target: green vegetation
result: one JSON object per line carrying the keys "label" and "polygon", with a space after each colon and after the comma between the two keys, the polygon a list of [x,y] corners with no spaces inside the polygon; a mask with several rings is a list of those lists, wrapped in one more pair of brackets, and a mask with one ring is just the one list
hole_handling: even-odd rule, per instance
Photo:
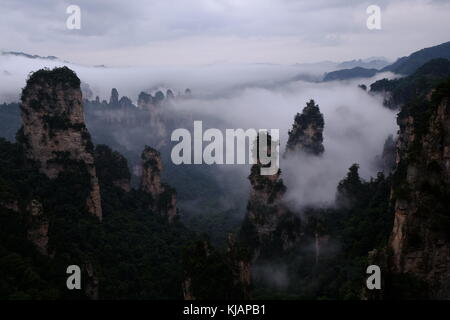
{"label": "green vegetation", "polygon": [[411,75],[403,78],[391,80],[384,79],[377,81],[370,86],[370,92],[389,92],[390,96],[383,103],[388,107],[394,109],[407,103],[413,103],[418,101],[422,102],[424,96],[428,94],[435,86],[450,75],[450,61],[443,58],[432,60],[420,67]]}
{"label": "green vegetation", "polygon": [[38,84],[50,86],[56,86],[62,84],[64,88],[70,87],[73,88],[80,88],[80,81],[75,72],[68,68],[69,67],[63,66],[65,67],[56,67],[52,69],[44,68],[30,74],[27,83],[30,87],[34,84]]}
{"label": "green vegetation", "polygon": [[190,280],[190,290],[195,298],[200,300],[237,299],[243,299],[245,290],[243,286],[237,279],[236,272],[239,272],[234,265],[241,257],[245,258],[245,253],[238,249],[233,256],[218,250],[211,246],[209,241],[206,237],[195,242],[186,248],[183,254],[183,268],[185,272],[185,278]]}
{"label": "green vegetation", "polygon": [[[358,164],[350,168],[346,178],[339,183],[337,194],[338,207],[326,209],[309,208],[303,215],[302,224],[303,237],[300,246],[287,251],[283,256],[279,251],[271,255],[278,258],[261,261],[261,265],[284,266],[284,271],[288,278],[288,283],[282,286],[275,286],[262,277],[257,275],[254,285],[254,297],[264,299],[360,299],[364,282],[365,269],[367,266],[368,252],[376,248],[383,248],[387,243],[392,228],[393,218],[393,213],[389,206],[390,180],[380,172],[376,178],[366,182],[360,178],[358,172]],[[322,245],[321,254],[316,262],[315,249],[316,235],[322,238]]]}
{"label": "green vegetation", "polygon": [[[0,295],[2,299],[63,299],[86,298],[83,292],[67,290],[65,286],[67,265],[76,264],[85,269],[87,263],[92,265],[100,281],[99,294],[101,299],[178,299],[182,297],[181,285],[182,281],[181,259],[182,249],[194,236],[178,223],[170,225],[161,217],[148,210],[149,206],[148,196],[138,191],[125,192],[111,183],[118,177],[128,177],[126,161],[104,145],[97,148],[96,156],[102,195],[103,219],[101,223],[87,211],[85,204],[90,180],[84,164],[66,163],[68,168],[53,181],[38,172],[32,164],[25,160],[19,146],[0,139],[0,191],[2,203],[16,201],[19,212],[0,206],[0,267],[2,274],[0,281]],[[27,239],[30,217],[26,208],[33,199],[42,203],[45,217],[49,222],[49,250],[55,255],[51,258],[39,254],[32,243]],[[58,157],[64,164],[64,154]]]}
{"label": "green vegetation", "polygon": [[[308,153],[318,155],[324,152],[323,139],[324,117],[315,101],[311,99],[301,113],[297,113],[294,120],[293,128],[288,132],[289,138],[286,147],[286,151],[301,150]],[[308,129],[314,130],[314,135],[311,137],[306,133]]]}

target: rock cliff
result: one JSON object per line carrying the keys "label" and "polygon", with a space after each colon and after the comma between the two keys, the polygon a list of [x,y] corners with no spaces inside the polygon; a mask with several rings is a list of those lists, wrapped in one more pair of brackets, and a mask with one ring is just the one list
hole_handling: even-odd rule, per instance
{"label": "rock cliff", "polygon": [[161,174],[163,167],[160,153],[156,150],[150,147],[146,146],[141,156],[142,162],[142,168],[141,173],[142,175],[140,189],[152,197],[153,202],[152,209],[158,212],[167,218],[169,222],[173,222],[177,216],[176,197],[176,191],[169,186],[161,182]]}
{"label": "rock cliff", "polygon": [[82,102],[82,96],[80,88],[80,81],[74,72],[65,67],[49,70],[39,70],[31,75],[22,93],[21,112],[23,125],[18,134],[18,138],[24,149],[27,158],[37,162],[41,171],[51,179],[57,178],[59,174],[66,170],[86,170],[89,176],[90,190],[86,203],[88,211],[100,219],[102,218],[100,191],[94,163],[93,146],[89,133],[85,125]]}
{"label": "rock cliff", "polygon": [[324,118],[322,113],[320,113],[319,106],[315,104],[314,100],[310,100],[300,115],[298,112],[295,117],[293,126],[289,133],[289,137],[287,142],[285,155],[301,151],[308,154],[319,155],[324,152],[323,140]]}
{"label": "rock cliff", "polygon": [[425,99],[406,104],[402,109],[398,117],[400,132],[397,144],[396,169],[394,175],[391,196],[395,206],[395,217],[393,230],[389,242],[389,248],[391,252],[389,256],[389,271],[395,274],[409,275],[426,286],[427,298],[450,299],[450,80],[435,89]]}
{"label": "rock cliff", "polygon": [[[259,161],[251,167],[251,173],[249,177],[251,188],[250,198],[248,202],[246,215],[240,233],[241,240],[250,248],[252,260],[256,260],[261,256],[266,257],[270,256],[273,252],[279,250],[283,251],[292,247],[300,238],[300,218],[290,211],[284,203],[283,198],[286,188],[281,177],[281,169],[275,175],[260,175],[262,165]],[[268,148],[270,148],[271,141],[269,136],[269,141]]]}

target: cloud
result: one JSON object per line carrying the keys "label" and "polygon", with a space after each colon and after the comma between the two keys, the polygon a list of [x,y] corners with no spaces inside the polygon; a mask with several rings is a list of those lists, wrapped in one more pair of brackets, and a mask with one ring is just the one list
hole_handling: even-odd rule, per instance
{"label": "cloud", "polygon": [[125,95],[136,102],[139,92],[160,86],[172,88],[175,93],[182,92],[187,88],[191,88],[196,95],[209,96],[215,96],[228,94],[237,88],[273,86],[286,81],[300,74],[311,75],[320,78],[330,65],[304,65],[290,66],[263,64],[231,64],[221,63],[197,67],[189,66],[163,66],[114,68],[90,67],[57,60],[33,59],[7,55],[0,55],[0,79],[3,84],[0,88],[0,101],[5,100],[5,96],[12,97],[12,100],[17,101],[21,90],[25,85],[28,74],[45,67],[50,68],[66,65],[75,71],[82,81],[89,84],[94,96],[98,95],[101,99],[109,100],[111,88],[118,88],[120,96]]}
{"label": "cloud", "polygon": [[[182,124],[188,129],[192,128],[192,120],[204,120],[204,130],[210,127],[222,129],[279,129],[282,154],[296,113],[301,112],[306,102],[313,98],[320,107],[325,119],[324,139],[325,153],[320,159],[300,156],[280,161],[282,176],[288,188],[286,200],[296,211],[307,205],[319,206],[332,204],[338,183],[346,174],[349,167],[354,163],[359,163],[362,176],[366,178],[377,173],[373,165],[375,157],[381,153],[383,144],[388,135],[396,132],[395,114],[384,107],[379,99],[358,88],[359,82],[368,85],[377,79],[392,74],[380,74],[371,79],[358,79],[347,82],[314,83],[301,81],[288,81],[303,71],[303,66],[253,65],[215,65],[199,67],[171,68],[99,68],[71,65],[83,82],[88,83],[94,94],[108,100],[111,88],[116,86],[121,96],[126,95],[135,101],[140,91],[158,87],[171,88],[176,93],[190,87],[194,95],[189,99],[178,99],[166,107],[171,119],[189,114],[190,123],[183,120]],[[0,73],[0,79],[5,85],[0,88],[0,97],[15,95],[18,97],[30,70],[36,70],[44,65],[50,67],[65,64],[55,61],[6,56],[0,56],[0,70],[7,70],[8,74]],[[223,189],[225,202],[239,194],[239,201],[246,201],[245,197],[249,185],[247,179],[250,170],[249,165],[213,166],[206,174],[214,176]],[[126,150],[130,149],[128,145],[135,147],[133,131],[117,130],[114,140]],[[171,146],[169,131],[162,145]],[[140,153],[140,146],[135,152]],[[143,144],[151,142],[138,141]]]}
{"label": "cloud", "polygon": [[82,13],[82,30],[67,30],[64,23],[68,16],[64,10],[72,1],[45,1],[3,0],[0,14],[1,48],[5,50],[26,51],[43,55],[55,55],[79,63],[89,64],[138,65],[175,64],[180,65],[205,64],[223,61],[234,63],[268,62],[288,64],[332,59],[337,60],[383,55],[393,58],[407,54],[416,49],[446,41],[450,30],[446,17],[450,4],[443,1],[405,0],[388,1],[384,0],[376,1],[382,7],[382,30],[372,32],[366,28],[366,8],[373,2],[354,0],[350,1],[338,0],[329,1],[255,0],[240,1],[234,0],[184,0],[154,1],[140,0],[97,2],[87,0],[77,1]]}
{"label": "cloud", "polygon": [[[325,120],[324,137],[325,152],[322,157],[310,157],[302,155],[280,160],[283,178],[288,188],[286,199],[297,211],[306,205],[319,206],[333,204],[337,185],[340,180],[345,177],[349,167],[354,163],[359,163],[361,176],[365,178],[376,175],[377,169],[373,165],[375,157],[381,153],[384,142],[389,134],[395,134],[397,129],[395,113],[383,107],[378,97],[373,97],[356,86],[362,82],[368,84],[384,76],[391,77],[391,74],[380,74],[376,78],[343,82],[321,83],[294,82],[284,86],[273,88],[252,87],[236,91],[233,95],[215,98],[186,100],[177,104],[176,108],[193,112],[194,119],[219,118],[231,128],[280,129],[281,154],[286,144],[288,131],[291,127],[296,113],[301,112],[307,101],[313,98],[319,106]],[[240,173],[242,180],[246,175]]]}

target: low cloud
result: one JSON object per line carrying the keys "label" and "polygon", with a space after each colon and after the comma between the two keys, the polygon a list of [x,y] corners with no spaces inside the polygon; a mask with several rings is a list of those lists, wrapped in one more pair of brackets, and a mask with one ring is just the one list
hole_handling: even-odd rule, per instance
{"label": "low cloud", "polygon": [[[303,71],[301,66],[256,65],[210,66],[199,68],[95,68],[69,64],[77,73],[83,82],[88,83],[93,93],[103,99],[108,99],[112,87],[118,88],[120,95],[127,95],[135,102],[140,91],[150,88],[161,87],[172,88],[175,92],[182,91],[188,86],[194,93],[190,99],[177,99],[167,106],[166,113],[189,115],[191,120],[204,120],[204,131],[209,127],[237,129],[279,129],[282,154],[296,113],[301,112],[308,100],[314,98],[325,118],[324,139],[325,152],[321,157],[313,158],[300,155],[286,159],[281,159],[282,176],[288,189],[285,199],[297,209],[309,205],[330,205],[334,199],[337,183],[345,176],[348,169],[353,163],[359,163],[362,176],[366,178],[377,173],[372,164],[376,156],[381,153],[383,144],[388,135],[396,132],[395,113],[383,107],[379,98],[372,96],[356,86],[361,83],[368,85],[377,79],[386,76],[392,78],[393,74],[380,74],[371,79],[357,79],[352,81],[319,83],[289,80]],[[58,61],[1,56],[0,69],[9,71],[0,75],[5,84],[0,90],[2,99],[16,95],[17,100],[29,72],[44,66],[50,67],[66,64]],[[227,194],[234,195],[248,183],[249,166],[236,165],[224,166],[217,165],[207,172],[222,182]],[[119,144],[134,145],[124,131],[124,137],[114,137]],[[318,75],[323,71],[317,68],[306,71]],[[172,145],[168,131],[165,145]],[[189,130],[192,124],[184,121]]]}

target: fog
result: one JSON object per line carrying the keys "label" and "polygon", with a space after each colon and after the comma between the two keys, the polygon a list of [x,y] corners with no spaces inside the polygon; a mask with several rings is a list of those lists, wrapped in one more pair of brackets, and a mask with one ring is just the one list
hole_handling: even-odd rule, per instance
{"label": "fog", "polygon": [[[5,55],[0,57],[0,101],[11,100],[16,101],[29,73],[40,68],[66,65],[76,71],[81,80],[89,85],[95,96],[108,100],[111,88],[117,88],[121,96],[126,95],[135,102],[140,91],[146,91],[158,87],[170,88],[176,93],[190,87],[194,95],[189,99],[177,99],[167,107],[174,116],[183,111],[192,115],[192,120],[207,120],[208,127],[238,129],[280,129],[280,154],[284,152],[288,131],[292,126],[296,113],[301,112],[308,100],[313,98],[319,106],[325,120],[324,137],[325,153],[320,157],[309,157],[301,154],[280,160],[282,176],[288,189],[285,199],[296,211],[307,205],[317,206],[332,205],[338,182],[345,176],[348,169],[353,163],[359,163],[361,175],[367,179],[378,171],[373,165],[375,157],[381,153],[383,144],[388,135],[396,132],[395,113],[383,107],[379,98],[372,96],[356,86],[361,83],[368,85],[380,78],[394,76],[390,74],[380,74],[373,78],[342,82],[319,82],[291,81],[300,75],[320,78],[324,71],[324,64],[287,66],[258,64],[250,65],[207,65],[195,68],[148,67],[142,68],[112,68],[79,66],[55,60],[34,59]],[[219,196],[226,207],[232,199],[241,198],[248,193],[246,177],[249,173],[249,165],[215,165],[211,174],[229,191]],[[127,144],[128,137],[115,137],[122,144]],[[164,144],[171,144],[169,131]]]}
{"label": "fog", "polygon": [[297,76],[320,80],[324,72],[334,70],[337,64],[328,62],[313,64],[282,65],[272,64],[223,64],[205,65],[194,67],[167,66],[133,67],[83,66],[59,60],[39,59],[31,59],[2,53],[0,57],[0,101],[18,101],[20,89],[24,87],[29,73],[45,67],[52,68],[65,65],[74,70],[82,81],[88,84],[93,92],[94,97],[98,95],[102,99],[109,100],[111,88],[117,88],[121,96],[128,96],[131,100],[136,101],[139,93],[160,87],[171,88],[175,94],[189,88],[199,96],[216,96],[229,94],[237,88],[252,87],[256,86],[263,87],[272,87],[284,84],[291,79]]}
{"label": "fog", "polygon": [[[194,119],[200,119],[218,117],[231,128],[280,129],[280,154],[284,153],[288,131],[292,126],[296,112],[300,113],[310,99],[314,99],[324,116],[325,123],[324,132],[324,142],[325,152],[320,158],[299,154],[280,160],[282,176],[288,189],[285,200],[297,210],[305,206],[324,206],[332,205],[338,183],[346,174],[349,167],[354,163],[359,163],[361,176],[367,179],[376,175],[379,168],[374,167],[374,158],[381,153],[384,142],[388,135],[397,132],[396,113],[383,107],[380,98],[372,96],[358,87],[360,83],[369,84],[382,77],[392,77],[392,74],[382,74],[373,79],[363,79],[347,82],[310,83],[300,81],[273,88],[247,88],[235,91],[232,96],[213,98],[183,100],[176,104],[175,109],[194,111]],[[241,168],[234,170],[244,178],[248,174],[249,168]]]}

